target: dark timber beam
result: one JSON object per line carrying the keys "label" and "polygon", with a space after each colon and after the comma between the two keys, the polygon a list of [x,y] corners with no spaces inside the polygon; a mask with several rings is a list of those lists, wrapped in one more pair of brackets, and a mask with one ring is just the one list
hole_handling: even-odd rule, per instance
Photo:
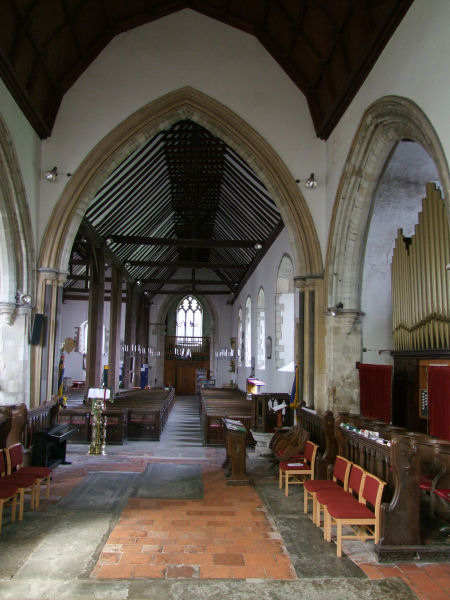
{"label": "dark timber beam", "polygon": [[[214,269],[237,270],[247,270],[247,265],[237,265],[234,263],[213,263],[193,261],[125,261],[125,267],[154,267],[159,268],[163,267],[175,269],[178,268]],[[73,264],[78,264],[75,260]]]}
{"label": "dark timber beam", "polygon": [[256,245],[261,245],[265,242],[262,240],[228,240],[194,239],[147,237],[118,235],[105,236],[107,243],[117,243],[143,245],[164,246],[189,247],[194,248],[213,248],[217,247],[226,248],[255,248]]}

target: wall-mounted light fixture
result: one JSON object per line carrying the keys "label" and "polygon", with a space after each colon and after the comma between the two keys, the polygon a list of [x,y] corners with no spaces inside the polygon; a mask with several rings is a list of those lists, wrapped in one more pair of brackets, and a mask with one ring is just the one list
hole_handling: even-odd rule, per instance
{"label": "wall-mounted light fixture", "polygon": [[58,171],[57,173],[57,168],[56,166],[52,168],[45,172],[44,176],[46,180],[53,183],[57,181]]}
{"label": "wall-mounted light fixture", "polygon": [[296,183],[304,182],[306,188],[310,189],[314,189],[317,187],[318,183],[313,172],[312,172],[308,178],[299,179],[295,179]]}
{"label": "wall-mounted light fixture", "polygon": [[343,304],[342,302],[338,302],[334,307],[330,307],[327,309],[329,314],[334,317],[343,311]]}
{"label": "wall-mounted light fixture", "polygon": [[[56,166],[54,166],[54,167],[48,170],[44,173],[44,178],[48,181],[52,183],[56,183],[58,176],[58,170]],[[72,173],[66,173],[66,177],[71,177]]]}
{"label": "wall-mounted light fixture", "polygon": [[254,249],[258,250],[257,251],[261,250],[263,246],[262,245],[260,242],[256,242],[254,245]]}
{"label": "wall-mounted light fixture", "polygon": [[18,290],[16,293],[16,304],[20,304],[26,306],[32,306],[32,297],[30,294],[24,293]]}

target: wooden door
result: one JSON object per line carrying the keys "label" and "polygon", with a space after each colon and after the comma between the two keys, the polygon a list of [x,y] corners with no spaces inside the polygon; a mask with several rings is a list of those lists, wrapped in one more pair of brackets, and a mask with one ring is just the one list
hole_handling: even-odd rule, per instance
{"label": "wooden door", "polygon": [[176,369],[176,395],[195,395],[196,371],[195,365],[191,364],[177,364]]}

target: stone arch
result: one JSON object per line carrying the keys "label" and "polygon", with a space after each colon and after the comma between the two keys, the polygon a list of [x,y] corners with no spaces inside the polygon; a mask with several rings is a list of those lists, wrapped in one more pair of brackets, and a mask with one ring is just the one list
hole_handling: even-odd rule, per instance
{"label": "stone arch", "polygon": [[376,187],[387,160],[395,145],[402,139],[409,139],[421,145],[436,163],[443,191],[443,195],[447,203],[447,212],[450,217],[450,175],[447,161],[439,139],[429,119],[417,105],[406,98],[394,96],[386,96],[373,103],[364,114],[351,146],[341,177],[335,200],[329,238],[326,265],[327,305],[332,306],[341,301],[345,309],[359,311],[361,304],[361,286],[365,244],[371,206]]}
{"label": "stone arch", "polygon": [[32,226],[27,204],[25,190],[21,175],[18,159],[7,127],[0,114],[0,264],[0,303],[5,309],[7,305],[14,310],[16,306],[16,291],[29,294],[34,298],[34,289],[33,270],[35,266],[35,259]]}
{"label": "stone arch", "polygon": [[0,404],[19,404],[23,402],[29,405],[30,395],[30,366],[29,362],[30,352],[29,338],[31,305],[21,302],[21,295],[26,294],[31,296],[33,304],[35,295],[34,280],[35,257],[32,226],[26,198],[26,194],[16,153],[8,128],[0,114],[0,339],[8,341],[0,346]]}
{"label": "stone arch", "polygon": [[147,139],[181,119],[190,119],[203,126],[222,139],[245,159],[263,181],[277,205],[289,234],[297,274],[322,273],[322,260],[318,238],[311,215],[304,198],[293,177],[280,158],[264,139],[243,120],[222,104],[188,86],[169,93],[140,109],[119,125],[97,144],[82,162],[68,182],[49,221],[41,248],[39,266],[44,269],[54,269],[61,274],[66,270],[73,241],[85,212],[100,185],[121,161]]}

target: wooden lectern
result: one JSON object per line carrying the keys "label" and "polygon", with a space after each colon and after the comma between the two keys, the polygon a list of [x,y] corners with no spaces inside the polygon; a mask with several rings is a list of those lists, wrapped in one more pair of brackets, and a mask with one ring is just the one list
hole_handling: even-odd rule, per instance
{"label": "wooden lectern", "polygon": [[245,427],[241,422],[223,418],[222,421],[225,431],[225,442],[227,457],[223,466],[230,469],[229,478],[226,485],[249,485],[249,479],[246,473],[246,451],[247,431]]}

